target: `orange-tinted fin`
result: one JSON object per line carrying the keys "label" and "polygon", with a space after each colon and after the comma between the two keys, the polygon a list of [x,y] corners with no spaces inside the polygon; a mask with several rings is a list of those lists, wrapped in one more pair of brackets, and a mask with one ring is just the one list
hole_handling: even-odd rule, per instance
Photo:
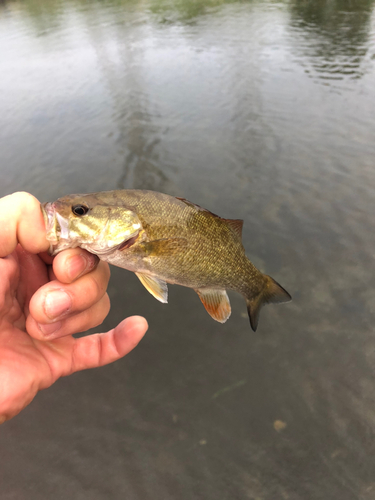
{"label": "orange-tinted fin", "polygon": [[251,328],[256,331],[258,324],[260,311],[263,306],[268,303],[281,303],[290,301],[292,299],[289,293],[285,289],[269,276],[265,275],[266,281],[265,287],[262,292],[255,297],[246,300],[248,312]]}
{"label": "orange-tinted fin", "polygon": [[173,255],[185,249],[187,245],[187,240],[184,238],[167,238],[140,243],[137,250],[149,256],[168,256]]}
{"label": "orange-tinted fin", "polygon": [[242,242],[242,236],[243,220],[235,219],[223,219],[232,230],[240,239]]}
{"label": "orange-tinted fin", "polygon": [[141,282],[151,295],[152,295],[158,300],[163,303],[168,303],[168,290],[166,282],[158,278],[140,273],[135,273]]}
{"label": "orange-tinted fin", "polygon": [[206,310],[211,316],[215,320],[222,323],[226,322],[229,317],[231,313],[231,308],[230,304],[229,299],[225,290],[205,289],[198,289],[194,291],[196,291],[202,302]]}

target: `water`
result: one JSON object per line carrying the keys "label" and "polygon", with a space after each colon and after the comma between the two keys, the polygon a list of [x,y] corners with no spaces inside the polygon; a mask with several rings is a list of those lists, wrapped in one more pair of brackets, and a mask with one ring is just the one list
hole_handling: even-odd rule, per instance
{"label": "water", "polygon": [[170,286],[170,304],[164,307],[149,296],[132,274],[114,268],[110,288],[112,310],[102,329],[108,329],[126,315],[143,314],[150,320],[150,332],[134,353],[114,365],[64,379],[38,397],[23,413],[0,428],[0,445],[3,452],[0,474],[2,499],[182,499],[293,499],[375,499],[375,405],[375,296],[373,282],[375,235],[373,228],[375,177],[375,12],[373,0],[270,1],[164,0],[87,2],[34,1],[4,2],[0,5],[0,196],[23,189],[46,201],[67,193],[122,188],[147,188],[185,197],[223,216],[244,219],[244,244],[252,261],[287,287],[294,299],[291,304],[264,308],[256,335],[250,331],[243,298],[231,293],[232,317],[223,327],[210,319],[192,290]]}

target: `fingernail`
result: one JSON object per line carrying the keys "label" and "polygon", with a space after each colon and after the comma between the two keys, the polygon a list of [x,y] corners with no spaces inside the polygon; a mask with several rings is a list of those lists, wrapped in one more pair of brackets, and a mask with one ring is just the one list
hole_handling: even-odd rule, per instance
{"label": "fingernail", "polygon": [[62,323],[60,322],[56,322],[54,323],[48,324],[44,324],[38,323],[38,326],[41,332],[46,336],[50,336],[54,333],[58,331],[61,327]]}
{"label": "fingernail", "polygon": [[57,318],[70,310],[72,303],[71,297],[64,291],[60,290],[52,291],[46,296],[44,303],[44,310],[46,315],[52,320]]}
{"label": "fingernail", "polygon": [[96,261],[96,257],[93,255],[87,255],[79,254],[70,258],[67,263],[67,273],[69,277],[72,281],[76,279],[81,276],[85,272],[91,270],[95,265]]}

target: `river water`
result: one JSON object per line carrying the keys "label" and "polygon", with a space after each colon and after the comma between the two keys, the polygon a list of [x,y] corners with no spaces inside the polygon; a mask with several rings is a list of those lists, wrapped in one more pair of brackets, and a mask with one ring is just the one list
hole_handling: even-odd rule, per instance
{"label": "river water", "polygon": [[181,500],[375,499],[375,293],[374,289],[375,101],[375,4],[373,0],[300,0],[278,1],[173,0],[85,1],[0,1],[0,196],[23,189],[46,201],[68,193],[127,188],[152,189],[184,197],[224,217],[245,219],[243,242],[252,262],[280,282],[293,295],[293,303],[264,308],[256,335],[250,330],[243,298],[231,293],[232,316],[224,326],[212,321],[192,290],[170,286],[170,302],[166,307],[149,296],[133,274],[114,268],[109,290],[113,307],[102,328],[108,329],[129,314],[143,314],[150,322],[150,332],[133,353],[111,366],[67,378],[40,394],[24,412],[0,428],[0,479],[2,500],[72,499]]}

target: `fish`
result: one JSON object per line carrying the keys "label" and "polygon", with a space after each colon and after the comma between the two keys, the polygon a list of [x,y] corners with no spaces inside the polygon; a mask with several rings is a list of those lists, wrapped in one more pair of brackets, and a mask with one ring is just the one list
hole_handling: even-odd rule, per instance
{"label": "fish", "polygon": [[229,318],[231,311],[227,290],[232,290],[244,295],[251,327],[256,332],[260,311],[264,304],[286,302],[291,300],[290,294],[272,278],[258,270],[247,257],[242,242],[243,220],[223,218],[185,199],[149,190],[114,190],[87,194],[75,194],[62,197],[53,202],[41,203],[46,229],[46,236],[50,244],[49,253],[53,256],[66,249],[80,247],[111,264],[134,272],[146,289],[158,300],[165,304],[168,300],[168,283],[180,285],[194,289],[207,311],[214,320],[223,323]]}

